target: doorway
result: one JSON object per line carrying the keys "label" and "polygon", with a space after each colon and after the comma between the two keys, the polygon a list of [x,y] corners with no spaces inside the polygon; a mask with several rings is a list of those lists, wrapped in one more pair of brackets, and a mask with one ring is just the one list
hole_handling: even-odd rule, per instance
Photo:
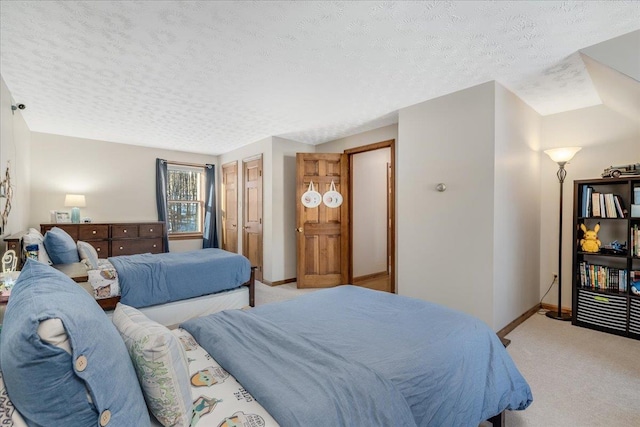
{"label": "doorway", "polygon": [[395,293],[395,184],[395,140],[390,140],[351,149],[345,151],[349,158],[350,209],[351,265],[350,283],[360,286]]}

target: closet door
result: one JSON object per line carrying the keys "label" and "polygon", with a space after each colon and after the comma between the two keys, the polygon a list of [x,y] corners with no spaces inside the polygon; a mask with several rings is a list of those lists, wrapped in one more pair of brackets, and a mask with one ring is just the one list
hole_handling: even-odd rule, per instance
{"label": "closet door", "polygon": [[262,185],[263,185],[262,168],[262,155],[258,158],[247,159],[243,160],[244,205],[243,212],[243,255],[247,257],[250,261],[252,266],[257,267],[255,271],[255,279],[259,281],[263,280],[263,250],[262,243],[263,239],[262,232],[263,200]]}
{"label": "closet door", "polygon": [[222,165],[222,183],[223,187],[222,196],[222,221],[223,223],[222,248],[227,251],[237,253],[238,251],[238,201],[237,196],[238,166],[236,161]]}

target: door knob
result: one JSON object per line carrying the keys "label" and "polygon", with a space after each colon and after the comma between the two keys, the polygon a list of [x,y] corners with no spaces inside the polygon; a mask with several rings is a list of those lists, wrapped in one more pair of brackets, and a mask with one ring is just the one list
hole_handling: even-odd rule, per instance
{"label": "door knob", "polygon": [[249,228],[247,226],[243,226],[242,229],[245,230]]}
{"label": "door knob", "polygon": [[230,225],[234,228],[235,228],[238,226],[235,224]]}
{"label": "door knob", "polygon": [[296,227],[296,231],[300,233],[301,233],[303,232],[303,228],[302,227],[298,227],[297,229]]}

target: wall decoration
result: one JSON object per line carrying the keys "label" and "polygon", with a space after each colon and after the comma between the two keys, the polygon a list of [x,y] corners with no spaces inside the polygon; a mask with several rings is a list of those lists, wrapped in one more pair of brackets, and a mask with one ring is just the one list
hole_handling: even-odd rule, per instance
{"label": "wall decoration", "polygon": [[319,206],[322,201],[322,195],[315,190],[312,180],[309,185],[308,190],[304,193],[301,198],[301,202],[305,207],[310,208],[314,208]]}
{"label": "wall decoration", "polygon": [[5,230],[8,219],[9,214],[11,210],[11,205],[13,193],[13,189],[11,185],[10,174],[10,164],[8,161],[5,175],[5,179],[0,182],[0,188],[2,188],[2,192],[6,200],[5,204],[4,209],[1,215],[1,225],[0,230]]}
{"label": "wall decoration", "polygon": [[337,208],[342,205],[343,201],[342,195],[336,189],[334,181],[332,179],[329,191],[325,192],[322,198],[325,205],[330,208]]}

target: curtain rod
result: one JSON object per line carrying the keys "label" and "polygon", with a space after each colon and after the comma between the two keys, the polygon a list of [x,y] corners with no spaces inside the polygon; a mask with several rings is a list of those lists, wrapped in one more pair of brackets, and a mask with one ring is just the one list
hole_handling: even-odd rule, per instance
{"label": "curtain rod", "polygon": [[197,167],[202,168],[206,168],[206,165],[204,164],[200,164],[185,162],[169,161],[168,159],[167,163],[169,164],[182,166]]}

